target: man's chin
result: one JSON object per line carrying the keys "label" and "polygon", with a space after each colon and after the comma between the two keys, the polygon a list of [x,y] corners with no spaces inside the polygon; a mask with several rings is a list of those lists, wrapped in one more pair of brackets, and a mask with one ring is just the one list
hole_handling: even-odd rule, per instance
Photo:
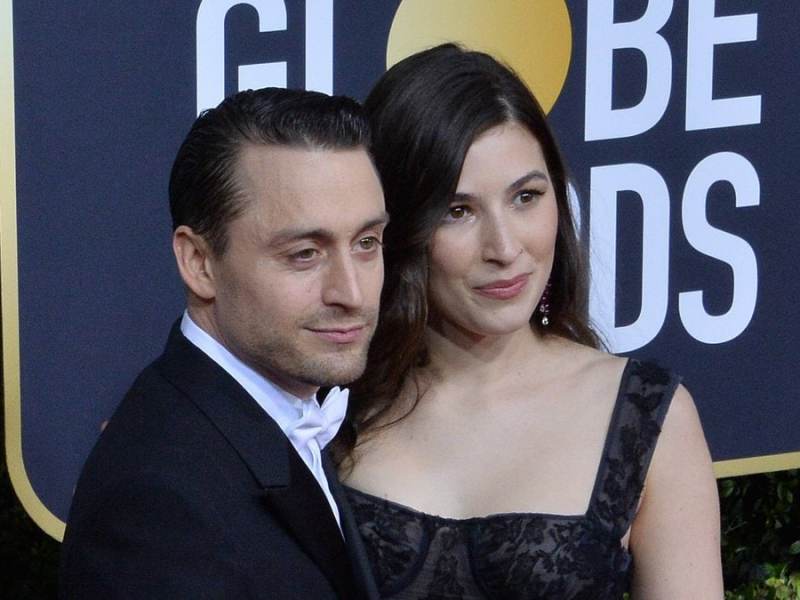
{"label": "man's chin", "polygon": [[347,357],[337,353],[313,364],[309,364],[305,374],[307,379],[315,379],[314,384],[321,387],[344,386],[356,380],[364,373],[366,365],[366,351],[362,351],[355,356]]}
{"label": "man's chin", "polygon": [[257,369],[269,379],[274,379],[280,385],[281,381],[294,382],[307,388],[321,387],[344,386],[358,379],[366,368],[368,344],[357,344],[338,345],[311,343],[304,339],[302,344],[285,344],[264,349],[251,364],[261,365]]}

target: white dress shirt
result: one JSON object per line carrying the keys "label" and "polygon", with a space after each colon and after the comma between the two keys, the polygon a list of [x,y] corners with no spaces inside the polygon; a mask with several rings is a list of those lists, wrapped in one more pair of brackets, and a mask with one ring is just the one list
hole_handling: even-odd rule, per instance
{"label": "white dress shirt", "polygon": [[185,337],[213,360],[238,382],[279,426],[319,484],[341,529],[341,523],[339,511],[331,493],[328,482],[322,467],[318,446],[314,444],[313,451],[308,448],[299,448],[290,434],[291,427],[303,414],[305,404],[318,401],[313,397],[304,400],[292,395],[278,387],[241,361],[216,340],[197,325],[185,310],[181,323],[181,330]]}

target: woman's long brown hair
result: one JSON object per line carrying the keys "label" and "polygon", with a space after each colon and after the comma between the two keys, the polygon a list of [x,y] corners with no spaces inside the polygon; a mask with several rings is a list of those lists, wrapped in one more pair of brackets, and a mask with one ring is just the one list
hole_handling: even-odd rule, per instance
{"label": "woman's long brown hair", "polygon": [[[386,71],[364,103],[372,125],[372,153],[382,182],[391,221],[384,235],[385,284],[382,295],[379,323],[369,351],[367,367],[363,376],[351,385],[350,406],[347,419],[333,445],[333,457],[345,470],[358,442],[381,427],[389,426],[400,419],[388,420],[389,411],[403,389],[414,383],[413,372],[428,363],[425,333],[429,312],[427,297],[430,241],[454,195],[467,150],[480,134],[502,123],[515,122],[525,126],[541,145],[555,193],[559,213],[554,263],[550,277],[549,322],[546,332],[534,313],[529,322],[540,334],[557,335],[596,348],[600,342],[588,322],[588,278],[585,256],[576,234],[568,200],[565,167],[544,114],[534,96],[514,72],[487,54],[466,50],[450,43],[411,56]],[[399,418],[411,413],[425,391],[417,389],[410,409]]]}

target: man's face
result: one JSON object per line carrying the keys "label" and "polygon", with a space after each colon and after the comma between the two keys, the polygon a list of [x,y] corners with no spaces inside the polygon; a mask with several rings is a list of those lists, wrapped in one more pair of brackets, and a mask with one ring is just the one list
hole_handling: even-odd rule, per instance
{"label": "man's face", "polygon": [[236,176],[244,197],[245,210],[227,226],[228,245],[223,255],[208,259],[214,284],[214,298],[210,309],[211,333],[242,361],[291,393],[304,398],[316,391],[317,387],[351,382],[363,372],[369,342],[376,326],[383,275],[381,243],[386,216],[381,185],[365,149],[329,150],[254,145],[245,147],[239,155]]}

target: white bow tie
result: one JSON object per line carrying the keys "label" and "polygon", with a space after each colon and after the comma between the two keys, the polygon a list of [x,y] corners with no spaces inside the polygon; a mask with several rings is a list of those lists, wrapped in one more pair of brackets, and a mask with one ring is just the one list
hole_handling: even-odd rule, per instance
{"label": "white bow tie", "polygon": [[349,389],[342,390],[337,386],[330,391],[320,406],[317,402],[312,400],[304,401],[302,405],[302,414],[300,418],[290,425],[287,434],[297,449],[302,449],[308,448],[311,441],[314,440],[319,450],[323,449],[333,438],[338,431],[344,419],[347,409]]}

